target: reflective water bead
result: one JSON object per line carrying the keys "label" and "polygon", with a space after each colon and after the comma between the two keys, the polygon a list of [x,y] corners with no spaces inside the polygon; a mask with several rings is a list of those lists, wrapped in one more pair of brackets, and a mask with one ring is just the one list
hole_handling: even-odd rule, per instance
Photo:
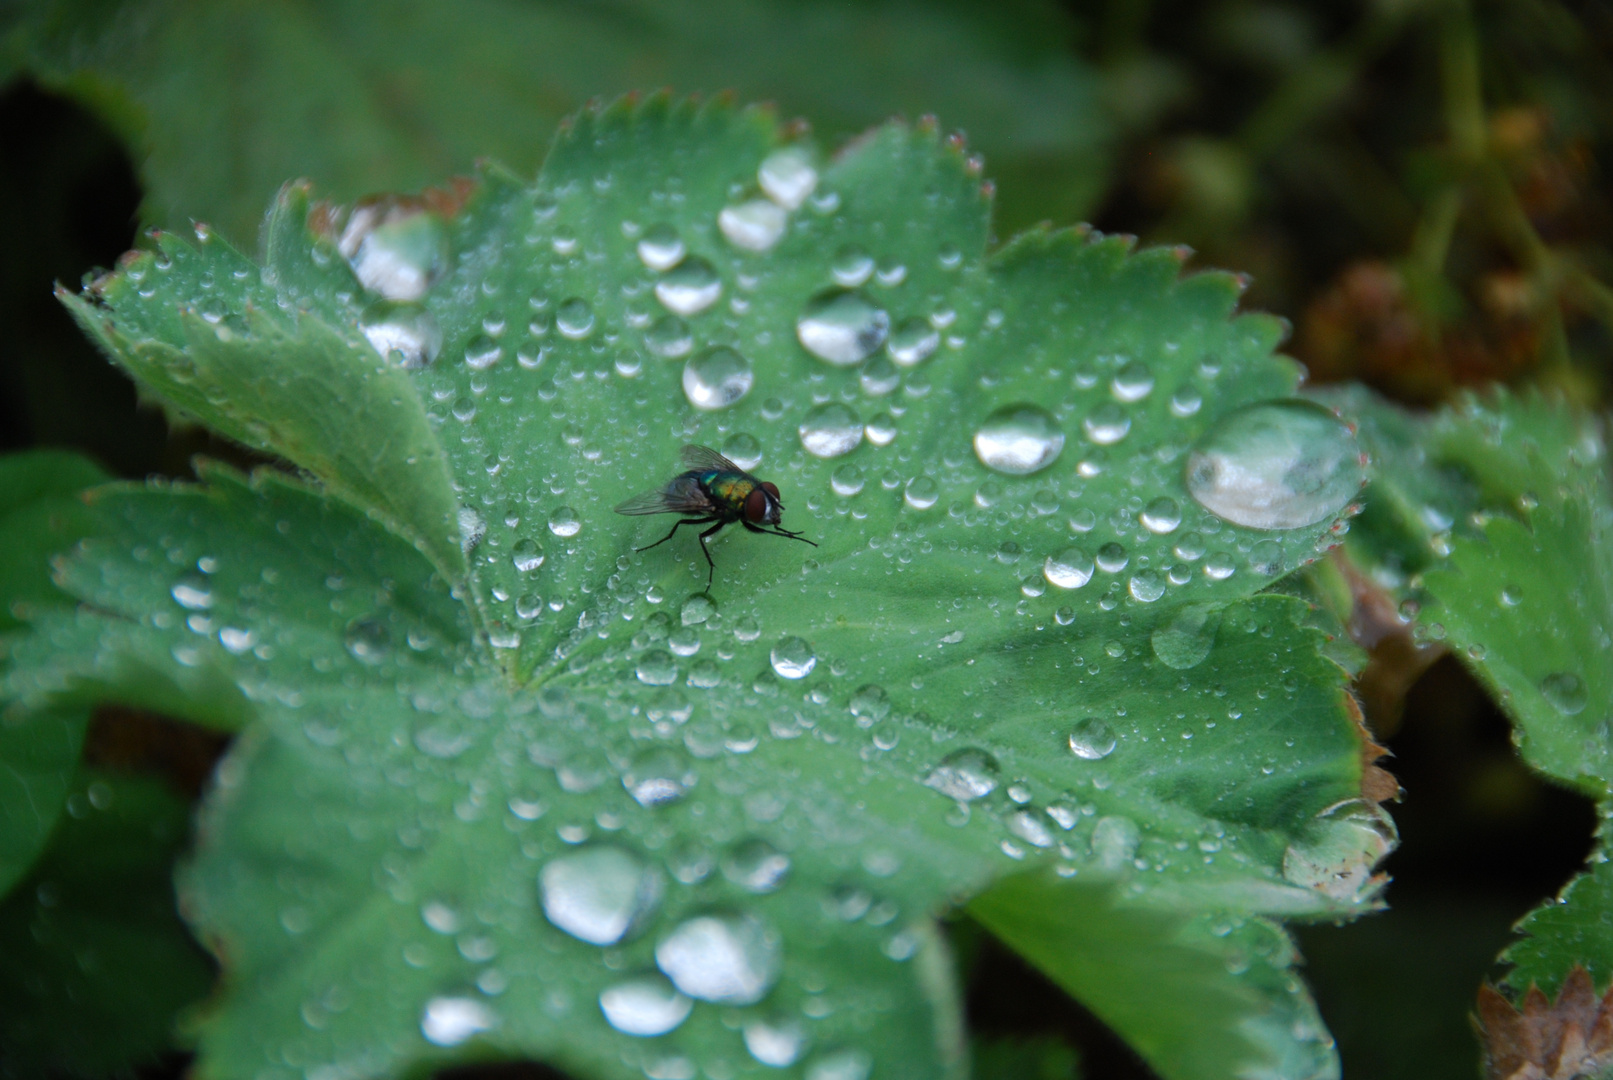
{"label": "reflective water bead", "polygon": [[836,283],[847,288],[855,288],[865,283],[872,275],[875,264],[871,255],[863,248],[854,244],[841,247],[831,263],[831,275]]}
{"label": "reflective water bead", "polygon": [[1555,709],[1564,715],[1571,716],[1583,711],[1589,700],[1588,690],[1583,680],[1577,675],[1567,672],[1553,672],[1539,681],[1540,692]]}
{"label": "reflective water bead", "polygon": [[358,204],[350,213],[337,247],[364,288],[390,301],[413,301],[421,299],[446,270],[449,256],[449,240],[444,220],[412,200],[383,198]]}
{"label": "reflective water bead", "polygon": [[897,388],[900,382],[900,374],[887,356],[876,354],[865,363],[859,375],[859,381],[863,391],[871,396],[882,396]]}
{"label": "reflective water bead", "polygon": [[435,318],[421,305],[379,301],[366,308],[360,319],[360,330],[375,350],[406,370],[421,370],[437,358],[443,345],[443,334]]}
{"label": "reflective water bead", "polygon": [[914,478],[905,488],[904,497],[906,504],[916,510],[925,510],[934,506],[939,498],[939,486],[935,480],[927,475]]}
{"label": "reflective water bead", "polygon": [[1130,431],[1131,417],[1118,405],[1112,402],[1100,406],[1087,416],[1083,423],[1083,427],[1089,439],[1094,443],[1100,445],[1109,445],[1119,442]]}
{"label": "reflective water bead", "polygon": [[782,963],[782,949],[778,934],[751,915],[716,914],[693,917],[680,924],[655,946],[656,963],[682,993],[697,999],[735,1005],[751,1004],[762,999],[777,979]]}
{"label": "reflective water bead", "polygon": [[498,1025],[498,1017],[488,1005],[473,998],[454,996],[438,996],[429,1000],[421,1016],[420,1029],[423,1036],[434,1045],[446,1047],[458,1046],[477,1034],[490,1030]]}
{"label": "reflective water bead", "polygon": [[649,1037],[663,1035],[677,1028],[690,1014],[693,1004],[690,998],[678,992],[664,976],[651,975],[622,981],[606,988],[599,994],[599,1006],[608,1023],[615,1029],[627,1035]]}
{"label": "reflective water bead", "polygon": [[595,325],[595,315],[587,301],[576,296],[562,302],[556,310],[556,327],[562,335],[573,340],[580,340],[590,335]]}
{"label": "reflective water bead", "polygon": [[686,246],[673,226],[662,223],[653,225],[646,229],[636,246],[637,254],[645,266],[654,271],[663,272],[676,266],[686,255]]}
{"label": "reflective water bead", "polygon": [[704,410],[717,410],[731,405],[743,398],[754,385],[754,375],[749,360],[732,348],[725,346],[714,346],[692,357],[687,361],[683,373],[682,384],[687,400],[697,408]]}
{"label": "reflective water bead", "polygon": [[587,848],[550,860],[539,874],[540,901],[545,915],[554,926],[585,942],[601,946],[617,944],[658,906],[661,893],[661,877],[634,855],[618,847],[604,845]]}
{"label": "reflective water bead", "polygon": [[805,1048],[807,1040],[805,1029],[799,1022],[791,1020],[767,1022],[757,1020],[746,1024],[741,1032],[748,1051],[759,1063],[775,1068],[786,1068],[796,1062]]}
{"label": "reflective water bead", "polygon": [[763,451],[760,443],[753,435],[743,432],[738,432],[726,439],[722,446],[722,453],[742,469],[747,470],[754,469],[763,460]]}
{"label": "reflective water bead", "polygon": [[770,652],[770,660],[773,670],[781,677],[794,680],[805,678],[815,667],[817,658],[810,644],[798,636],[787,636],[780,639]]}
{"label": "reflective water bead", "polygon": [[1132,403],[1142,400],[1148,396],[1154,385],[1154,378],[1148,366],[1141,361],[1133,360],[1123,366],[1115,375],[1111,381],[1111,392],[1118,401],[1125,403]]}
{"label": "reflective water bead", "polygon": [[550,515],[548,521],[548,527],[553,534],[560,537],[567,538],[577,535],[580,531],[582,526],[581,520],[577,512],[569,506],[563,506],[554,510]]}
{"label": "reflective water bead", "polygon": [[1107,573],[1117,573],[1125,569],[1129,562],[1129,554],[1123,546],[1115,541],[1105,544],[1098,549],[1095,561],[1097,568]]}
{"label": "reflective water bead", "polygon": [[797,322],[797,339],[813,355],[835,366],[850,366],[860,363],[875,352],[885,341],[890,325],[889,315],[858,292],[840,289],[833,289],[818,293],[808,301]]}
{"label": "reflective water bead", "polygon": [[802,446],[811,454],[820,458],[833,458],[849,453],[859,445],[864,435],[864,429],[857,415],[846,405],[836,402],[831,402],[814,408],[807,413],[797,430]]}
{"label": "reflective water bead", "polygon": [[914,366],[931,356],[940,345],[940,334],[926,319],[916,316],[905,319],[891,334],[886,348],[892,360],[903,366]]}
{"label": "reflective water bead", "polygon": [[1008,475],[1027,475],[1045,468],[1057,459],[1064,445],[1064,434],[1050,414],[1037,406],[1026,404],[1014,404],[999,408],[991,413],[973,435],[973,445],[978,459],[989,468]]}
{"label": "reflective water bead", "polygon": [[763,894],[775,891],[782,885],[791,865],[790,857],[762,838],[751,838],[739,842],[729,849],[722,862],[722,870],[724,877],[747,892]]}
{"label": "reflective water bead", "polygon": [[730,244],[742,250],[759,253],[771,250],[784,235],[788,222],[787,211],[774,202],[764,199],[758,199],[723,208],[719,213],[718,222],[719,229]]}
{"label": "reflective water bead", "polygon": [[880,447],[886,446],[893,442],[899,433],[898,425],[893,415],[889,412],[881,412],[872,418],[865,427],[865,434],[868,440],[872,445]]}
{"label": "reflective water bead", "polygon": [[1068,736],[1068,744],[1072,753],[1083,760],[1100,760],[1106,757],[1115,749],[1117,742],[1114,732],[1106,722],[1094,717],[1089,717],[1076,721]]}
{"label": "reflective water bead", "polygon": [[831,488],[838,495],[845,497],[854,496],[862,490],[864,485],[864,478],[862,470],[855,465],[848,463],[837,468],[831,476]]}
{"label": "reflective water bead", "polygon": [[1236,525],[1260,529],[1296,529],[1326,520],[1340,513],[1358,493],[1365,478],[1362,454],[1351,429],[1329,410],[1309,402],[1295,400],[1253,404],[1226,415],[1204,434],[1186,460],[1186,484],[1193,498],[1217,516]]}
{"label": "reflective water bead", "polygon": [[767,196],[786,210],[794,210],[800,207],[816,188],[818,175],[809,150],[802,146],[783,147],[768,155],[758,168],[758,183]]}
{"label": "reflective water bead", "polygon": [[687,324],[678,316],[667,314],[658,318],[645,330],[644,337],[645,346],[654,354],[662,358],[673,359],[687,355],[693,348],[694,339]]}
{"label": "reflective water bead", "polygon": [[947,755],[929,771],[923,780],[924,785],[960,802],[967,802],[984,797],[996,789],[1001,768],[996,759],[986,751],[976,748],[965,748]]}
{"label": "reflective water bead", "polygon": [[1150,532],[1162,535],[1173,531],[1181,524],[1181,513],[1178,504],[1170,497],[1160,497],[1150,502],[1139,516],[1140,523]]}
{"label": "reflective water bead", "polygon": [[654,292],[661,304],[675,315],[689,317],[700,313],[715,305],[722,293],[722,282],[715,268],[706,260],[697,256],[686,259],[656,282]]}
{"label": "reflective water bead", "polygon": [[546,556],[543,549],[536,540],[529,538],[522,538],[515,543],[511,549],[513,566],[520,573],[530,573],[540,568],[544,563]]}
{"label": "reflective water bead", "polygon": [[1044,577],[1054,586],[1064,589],[1075,589],[1084,586],[1092,577],[1094,570],[1094,558],[1085,550],[1078,547],[1070,547],[1046,559],[1043,570]]}

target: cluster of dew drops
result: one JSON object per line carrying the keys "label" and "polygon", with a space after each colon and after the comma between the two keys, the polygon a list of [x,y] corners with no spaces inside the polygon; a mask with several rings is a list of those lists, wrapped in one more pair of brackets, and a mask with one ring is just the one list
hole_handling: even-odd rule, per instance
{"label": "cluster of dew drops", "polygon": [[[1350,429],[1325,409],[1295,400],[1250,405],[1225,416],[1198,440],[1187,459],[1184,488],[1215,528],[1224,522],[1259,534],[1312,526],[1344,513],[1365,481],[1360,454]],[[625,979],[600,993],[599,1008],[614,1029],[633,1036],[658,1036],[678,1028],[698,1001],[747,1006],[765,999],[784,962],[779,935],[753,914],[716,914],[688,918],[657,940],[656,972]],[[881,264],[857,245],[846,245],[831,261],[832,286],[813,294],[795,319],[794,337],[809,354],[833,368],[856,369],[863,393],[882,400],[909,378],[908,395],[921,397],[929,385],[913,371],[941,349],[965,346],[950,308],[896,322],[864,289],[871,282],[894,287],[907,275],[901,264]],[[398,204],[356,207],[337,246],[372,299],[358,322],[371,346],[406,369],[421,370],[436,361],[444,335],[421,300],[447,269],[449,253],[441,219]],[[690,252],[675,228],[662,224],[632,228],[636,257],[656,276],[652,291],[662,313],[637,320],[649,353],[684,363],[681,384],[689,405],[705,413],[726,409],[748,397],[757,382],[750,359],[730,344],[698,348],[688,322],[722,300],[725,282],[709,260]],[[553,925],[585,943],[611,947],[644,926],[660,904],[663,874],[633,853],[613,845],[587,845],[547,862],[538,877],[542,910]],[[839,199],[821,191],[810,152],[788,146],[766,157],[757,172],[758,197],[729,204],[718,214],[717,230],[735,249],[761,256],[779,244],[802,207],[833,214]],[[970,443],[981,466],[1011,481],[1041,473],[1060,459],[1065,446],[1064,426],[1039,404],[1019,402],[998,407],[973,426]],[[900,402],[865,422],[845,400],[820,400],[802,416],[797,430],[802,449],[819,460],[845,457],[864,443],[886,447],[899,437]],[[1114,541],[1090,551],[1078,541],[1097,522],[1090,511],[1076,511],[1068,524],[1077,541],[1046,557],[1040,574],[1021,585],[1025,597],[1083,588],[1099,574],[1120,575],[1133,556]],[[1100,449],[1123,442],[1132,427],[1128,410],[1154,393],[1154,377],[1145,364],[1118,357],[1109,387],[1113,401],[1093,410],[1080,425],[1087,442]],[[1230,553],[1207,551],[1203,537],[1192,531],[1174,537],[1175,564],[1164,575],[1135,566],[1124,589],[1136,603],[1150,603],[1189,579],[1193,563],[1208,581],[1225,580],[1237,567]],[[1012,784],[1003,851],[1017,859],[1028,848],[1050,848],[1093,807],[1032,806],[1023,785]],[[999,790],[999,765],[989,752],[967,747],[950,753],[923,773],[922,782],[963,809]],[[497,1014],[477,997],[445,996],[430,1000],[420,1022],[426,1038],[452,1046],[497,1025]],[[742,1036],[752,1056],[768,1066],[792,1066],[811,1043],[801,1022],[772,1016],[745,1024]],[[595,332],[597,316],[586,300],[535,301],[530,335],[583,340]],[[1133,862],[1141,837],[1135,822],[1114,814],[1092,824],[1089,846],[1098,865],[1115,870]],[[732,863],[731,879],[769,891],[788,871],[789,857],[758,840]],[[1116,750],[1117,736],[1106,722],[1089,716],[1072,724],[1066,744],[1077,761],[1099,762]],[[871,1065],[866,1052],[841,1048],[820,1053],[806,1066],[809,1080],[863,1080]],[[504,358],[504,319],[491,315],[465,348],[464,363],[475,379]],[[1170,538],[1185,520],[1179,500],[1166,493],[1143,503],[1135,516],[1148,535]],[[816,661],[808,642],[788,636],[772,651],[772,669],[785,679],[803,679]],[[650,650],[636,665],[638,681],[664,687],[677,672],[665,650]],[[528,537],[514,542],[508,556],[517,575],[528,577],[545,564],[544,546]],[[1269,576],[1283,569],[1282,546],[1268,539],[1244,544],[1250,567]],[[926,511],[941,498],[933,477],[898,481],[906,507]],[[844,500],[864,489],[862,469],[848,463],[833,472],[830,487]],[[561,506],[548,515],[549,532],[568,540],[583,529],[576,510]],[[722,448],[744,468],[761,459],[755,438],[738,433]],[[464,547],[474,550],[488,528],[475,509],[466,507],[460,521]],[[861,918],[877,904],[860,891],[834,900],[849,918]],[[1170,398],[1172,416],[1191,417],[1203,399],[1186,387]],[[642,369],[635,353],[621,351],[613,362],[616,375],[633,379]],[[536,619],[545,604],[535,593],[514,600],[518,619]],[[514,352],[521,368],[541,368],[546,353],[537,343]],[[451,933],[452,912],[433,908],[422,914],[428,926]],[[693,1076],[693,1064],[672,1058],[646,1071]],[[988,480],[974,500],[985,509],[1000,497],[1000,486]],[[470,421],[477,404],[467,397],[450,403],[455,419]],[[1336,868],[1311,866],[1302,855],[1293,877],[1326,876]],[[958,268],[963,255],[948,245],[938,255],[942,268]],[[562,228],[551,239],[558,255],[578,242]],[[1184,652],[1188,667],[1206,651],[1194,638]],[[1101,469],[1101,452],[1080,465],[1083,477]],[[515,648],[519,634],[501,629],[496,645]],[[198,596],[175,589],[176,603],[195,609]],[[778,419],[783,404],[770,399],[761,414]],[[1379,836],[1382,829],[1366,819],[1351,826]],[[653,777],[639,801],[657,804]]]}

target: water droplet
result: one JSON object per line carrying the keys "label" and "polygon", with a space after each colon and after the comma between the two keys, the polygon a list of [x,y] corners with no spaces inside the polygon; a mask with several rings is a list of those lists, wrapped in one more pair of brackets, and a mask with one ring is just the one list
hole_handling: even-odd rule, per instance
{"label": "water droplet", "polygon": [[562,302],[556,310],[556,326],[562,335],[573,340],[580,340],[589,336],[594,329],[595,317],[593,310],[587,301],[574,296]]}
{"label": "water droplet", "polygon": [[687,355],[693,349],[694,339],[686,323],[678,316],[667,314],[656,319],[645,331],[645,345],[652,353],[662,358],[671,359]]}
{"label": "water droplet", "polygon": [[421,299],[446,269],[450,250],[446,226],[440,217],[404,199],[382,198],[354,206],[337,246],[364,288],[390,301],[413,301]]}
{"label": "water droplet", "polygon": [[1212,651],[1219,620],[1214,607],[1205,605],[1192,605],[1181,609],[1173,615],[1169,621],[1156,628],[1151,637],[1152,648],[1157,658],[1168,667],[1178,670],[1188,670],[1203,662]]}
{"label": "water droplet", "polygon": [[1129,562],[1129,556],[1125,548],[1117,542],[1104,543],[1098,550],[1095,561],[1097,568],[1107,573],[1117,573],[1125,569]]}
{"label": "water droplet", "polygon": [[1010,816],[1007,824],[1010,832],[1036,847],[1043,848],[1051,847],[1054,842],[1053,836],[1041,816],[1033,810],[1021,810]]}
{"label": "water droplet", "polygon": [[1193,498],[1217,516],[1236,525],[1259,529],[1294,529],[1324,521],[1342,511],[1357,494],[1364,478],[1362,456],[1354,435],[1332,412],[1318,405],[1298,400],[1261,403],[1245,407],[1223,417],[1200,439],[1186,462],[1186,484]]}
{"label": "water droplet", "polygon": [[344,631],[344,646],[353,657],[361,662],[372,666],[382,663],[390,653],[390,634],[386,625],[382,620],[372,616],[363,616],[350,621]]}
{"label": "water droplet", "polygon": [[918,510],[925,510],[934,506],[939,498],[939,486],[935,480],[928,476],[920,476],[913,479],[907,486],[904,492],[904,500],[908,506]]}
{"label": "water droplet", "polygon": [[1169,404],[1169,409],[1173,416],[1180,418],[1185,418],[1195,415],[1202,406],[1202,397],[1196,389],[1190,386],[1183,386],[1172,397]]}
{"label": "water droplet", "polygon": [[702,915],[683,922],[657,944],[655,952],[657,964],[682,993],[697,999],[735,1005],[751,1004],[762,999],[778,977],[783,954],[778,934],[750,915]]}
{"label": "water droplet", "polygon": [[731,245],[742,250],[759,253],[771,250],[783,236],[788,223],[787,211],[774,202],[757,198],[738,205],[726,207],[719,212],[718,221],[719,229]]}
{"label": "water droplet", "polygon": [[836,254],[831,265],[831,275],[836,283],[847,288],[855,288],[865,283],[873,274],[875,262],[866,250],[855,244],[842,246]]}
{"label": "water droplet", "polygon": [[457,519],[460,532],[462,550],[468,554],[478,546],[486,535],[487,529],[486,520],[472,507],[462,507],[458,509]]}
{"label": "water droplet", "polygon": [[930,770],[923,780],[924,785],[960,802],[968,802],[988,795],[997,787],[1000,768],[995,758],[984,750],[973,748],[965,748],[949,754]]}
{"label": "water droplet", "polygon": [[548,527],[553,534],[560,537],[568,538],[576,535],[580,532],[582,525],[579,515],[574,509],[568,506],[562,506],[555,509],[550,515],[548,521]]}
{"label": "water droplet", "polygon": [[1124,438],[1129,431],[1132,418],[1118,405],[1112,402],[1097,407],[1083,422],[1083,427],[1088,437],[1092,442],[1101,446],[1114,444]]}
{"label": "water droplet", "polygon": [[762,894],[773,892],[782,885],[791,865],[790,857],[763,839],[752,838],[742,841],[730,848],[722,861],[722,872],[727,879],[748,892]]}
{"label": "water droplet", "polygon": [[678,671],[674,658],[666,650],[652,649],[645,652],[640,658],[635,669],[636,678],[643,684],[653,686],[663,686],[670,685],[677,679]]}
{"label": "water droplet", "polygon": [[1090,840],[1091,849],[1100,869],[1110,872],[1115,872],[1127,866],[1134,859],[1140,840],[1140,832],[1135,823],[1128,818],[1121,816],[1106,816],[1098,820],[1094,827]]}
{"label": "water droplet", "polygon": [[1120,402],[1129,403],[1140,401],[1148,396],[1154,385],[1154,378],[1148,366],[1141,361],[1133,360],[1126,364],[1116,373],[1111,382],[1111,390],[1115,398]]}
{"label": "water droplet", "polygon": [[546,864],[539,874],[540,898],[545,915],[555,927],[585,942],[601,946],[617,944],[642,922],[658,905],[662,889],[660,876],[631,853],[615,846],[599,845],[557,857]]}
{"label": "water droplet", "polygon": [[667,979],[657,974],[625,980],[608,987],[599,994],[599,1005],[608,1023],[617,1030],[628,1035],[646,1037],[663,1035],[676,1029],[689,1015],[693,1005],[692,1000],[677,991]]}
{"label": "water droplet", "polygon": [[1105,758],[1116,748],[1116,738],[1112,729],[1103,720],[1093,717],[1078,720],[1073,726],[1068,737],[1068,744],[1072,752],[1078,757],[1085,760],[1099,760]]}
{"label": "water droplet", "polygon": [[1211,580],[1225,580],[1233,575],[1237,566],[1229,553],[1217,551],[1210,554],[1206,559],[1203,566],[1205,576]]}
{"label": "water droplet", "polygon": [[539,543],[531,538],[523,538],[515,542],[511,550],[512,563],[516,571],[524,574],[534,572],[542,566],[546,558],[546,553]]}
{"label": "water droplet", "polygon": [[867,361],[859,375],[859,382],[864,392],[871,396],[882,396],[891,392],[900,384],[900,375],[890,359],[883,355],[875,355]]}
{"label": "water droplet", "polygon": [[446,1047],[458,1046],[473,1036],[497,1026],[498,1016],[484,1003],[472,998],[453,996],[440,996],[429,1000],[422,1014],[420,1028],[425,1038],[436,1045]]}
{"label": "water droplet", "polygon": [[1069,547],[1045,560],[1043,574],[1052,585],[1065,589],[1081,588],[1090,580],[1094,571],[1094,564],[1091,554],[1079,547]]}
{"label": "water droplet", "polygon": [[1000,408],[991,413],[974,435],[974,449],[979,460],[990,469],[1009,475],[1027,475],[1038,471],[1053,463],[1061,453],[1064,443],[1064,435],[1053,418],[1041,408],[1027,404],[1015,404]]}
{"label": "water droplet", "polygon": [[647,751],[639,756],[623,774],[623,787],[641,806],[652,808],[667,805],[681,799],[695,779],[688,769],[687,763],[677,751],[663,747]]}
{"label": "water droplet", "polygon": [[689,359],[684,368],[682,383],[685,394],[691,405],[704,410],[715,410],[730,406],[744,397],[754,385],[754,375],[749,361],[737,351],[726,346],[716,346],[705,350]]}
{"label": "water droplet", "polygon": [[366,308],[360,319],[360,329],[374,349],[406,370],[421,370],[435,360],[442,348],[443,334],[434,317],[422,305],[379,301]]}
{"label": "water droplet", "polygon": [[764,193],[786,210],[794,210],[800,207],[816,188],[818,177],[810,152],[803,147],[791,146],[776,150],[763,160],[758,170],[758,182]]}
{"label": "water droplet", "polygon": [[1157,572],[1150,570],[1141,570],[1128,581],[1127,589],[1132,598],[1141,603],[1152,603],[1160,599],[1165,591],[1165,581]]}
{"label": "water droplet", "polygon": [[674,268],[686,256],[686,247],[676,229],[669,224],[661,223],[647,228],[636,245],[637,254],[645,266],[652,271],[663,272]]}
{"label": "water droplet", "polygon": [[183,578],[174,584],[170,591],[172,598],[183,608],[193,611],[200,611],[209,609],[213,606],[214,598],[209,585],[205,578],[194,575]]}
{"label": "water droplet", "polygon": [[743,1039],[751,1055],[760,1063],[775,1068],[787,1068],[798,1060],[806,1045],[806,1032],[799,1022],[792,1020],[769,1022],[757,1020],[746,1024],[743,1030]]}
{"label": "water droplet", "polygon": [[813,355],[835,366],[850,366],[860,363],[875,352],[885,341],[889,328],[889,315],[857,292],[833,288],[820,293],[809,300],[797,323],[797,336],[801,344]]}
{"label": "water droplet", "polygon": [[722,453],[742,469],[751,470],[762,462],[763,452],[760,442],[753,436],[744,432],[739,432],[730,436],[722,445]]}
{"label": "water droplet", "polygon": [[865,427],[865,435],[870,443],[880,447],[888,445],[896,438],[899,432],[896,421],[890,412],[881,412],[871,419]]}
{"label": "water droplet", "polygon": [[801,443],[808,452],[819,458],[833,458],[849,453],[862,442],[864,431],[858,416],[846,405],[835,401],[815,407],[806,414],[799,427],[798,432]]}
{"label": "water droplet", "polygon": [[682,626],[695,626],[706,623],[717,613],[717,607],[709,595],[702,593],[696,593],[687,598],[680,607],[679,619]]}
{"label": "water droplet", "polygon": [[845,497],[851,497],[861,492],[865,482],[862,470],[854,464],[848,463],[837,468],[831,476],[831,488],[838,495]]}
{"label": "water droplet", "polygon": [[806,1069],[805,1080],[867,1080],[872,1070],[872,1058],[863,1051],[846,1049],[834,1052],[815,1061]]}
{"label": "water droplet", "polygon": [[902,321],[891,334],[887,346],[890,358],[898,364],[910,367],[918,364],[933,354],[940,344],[940,335],[925,318],[915,316]]}
{"label": "water droplet", "polygon": [[485,334],[478,334],[467,344],[464,354],[466,365],[473,370],[480,371],[492,367],[502,356],[502,349],[493,339]]}
{"label": "water droplet", "polygon": [[1327,808],[1306,825],[1301,834],[1284,852],[1283,877],[1291,883],[1317,890],[1334,899],[1358,904],[1370,901],[1383,882],[1373,878],[1373,868],[1394,849],[1398,838],[1393,822],[1382,808],[1361,799],[1350,799]]}
{"label": "water droplet", "polygon": [[723,286],[717,272],[710,262],[700,257],[691,257],[667,273],[656,283],[654,291],[657,298],[669,311],[678,316],[691,317],[712,307],[720,298]]}
{"label": "water droplet", "polygon": [[1144,509],[1139,518],[1141,524],[1149,531],[1161,535],[1167,534],[1178,528],[1181,522],[1181,514],[1179,506],[1172,498],[1160,497],[1150,502]]}
{"label": "water droplet", "polygon": [[1540,692],[1552,706],[1564,715],[1570,716],[1580,713],[1588,704],[1588,692],[1583,680],[1577,675],[1566,672],[1556,672],[1547,675],[1539,683]]}
{"label": "water droplet", "polygon": [[817,659],[810,644],[800,637],[794,636],[787,636],[780,639],[770,652],[770,659],[773,670],[781,677],[794,680],[805,678],[815,667]]}

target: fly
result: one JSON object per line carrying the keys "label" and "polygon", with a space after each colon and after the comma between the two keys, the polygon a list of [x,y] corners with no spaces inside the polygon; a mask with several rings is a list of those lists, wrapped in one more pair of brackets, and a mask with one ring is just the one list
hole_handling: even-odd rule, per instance
{"label": "fly", "polygon": [[705,541],[727,525],[738,521],[750,532],[785,537],[818,546],[798,533],[783,529],[780,523],[783,508],[778,488],[773,483],[759,480],[713,449],[696,445],[684,445],[680,456],[688,469],[662,486],[624,501],[614,508],[617,513],[634,516],[672,513],[684,515],[661,540],[634,551],[645,551],[671,539],[682,525],[711,525],[698,536],[708,567],[708,589],[713,581],[715,567]]}

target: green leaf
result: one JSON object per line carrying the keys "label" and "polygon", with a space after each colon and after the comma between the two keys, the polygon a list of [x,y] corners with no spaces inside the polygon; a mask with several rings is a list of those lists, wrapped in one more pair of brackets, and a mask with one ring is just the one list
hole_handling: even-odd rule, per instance
{"label": "green leaf", "polygon": [[974,1041],[972,1048],[972,1076],[977,1080],[1080,1080],[1078,1057],[1073,1048],[1057,1039],[1042,1037],[1024,1039],[1005,1036]]}
{"label": "green leaf", "polygon": [[1097,81],[1067,47],[1074,30],[1065,12],[1045,0],[1019,0],[984,11],[973,4],[746,0],[615,0],[597,5],[519,4],[472,0],[448,7],[420,0],[377,7],[348,0],[311,13],[263,2],[218,6],[181,0],[61,1],[27,6],[0,27],[0,55],[100,112],[143,158],[147,221],[172,228],[207,219],[233,237],[250,237],[264,202],[287,176],[307,176],[343,200],[374,191],[411,189],[469,169],[478,157],[492,154],[526,173],[535,169],[560,120],[592,98],[661,85],[777,101],[787,115],[803,114],[833,144],[895,114],[939,111],[978,136],[1011,200],[1014,226],[1050,216],[1069,222],[1091,211],[1109,178],[1111,123],[1099,106]]}
{"label": "green leaf", "polygon": [[[493,168],[452,196],[311,209],[295,187],[270,216],[265,273],[255,276],[216,238],[192,248],[173,237],[92,289],[102,341],[139,379],[163,378],[136,347],[185,372],[268,365],[290,383],[333,351],[386,350],[327,388],[329,416],[384,379],[392,409],[423,411],[451,476],[470,574],[461,584],[410,546],[410,532],[310,455],[308,468],[357,510],[288,480],[212,475],[209,488],[116,492],[116,531],[72,560],[62,579],[139,649],[232,679],[255,717],[223,767],[185,883],[186,909],[228,963],[225,993],[201,1029],[201,1074],[231,1075],[270,1059],[384,1075],[493,1054],[537,1057],[590,1076],[757,1074],[788,1057],[813,1076],[947,1077],[966,1067],[952,974],[930,919],[1012,872],[1048,864],[1206,938],[1214,915],[1280,944],[1266,917],[1343,918],[1374,906],[1393,826],[1362,793],[1373,786],[1344,671],[1325,654],[1333,626],[1298,599],[1259,592],[1336,541],[1363,480],[1356,440],[1329,410],[1292,398],[1296,368],[1271,354],[1277,323],[1233,314],[1238,286],[1226,274],[1180,278],[1177,255],[1071,232],[1032,234],[987,258],[987,203],[972,165],[931,126],[883,128],[828,163],[808,144],[784,144],[766,114],[653,99],[585,114],[566,130],[535,186]],[[714,581],[688,533],[641,552],[672,524],[613,514],[611,506],[680,472],[679,445],[717,446],[782,489],[786,524],[818,546],[731,529],[713,542]],[[1220,981],[1176,984],[1282,1018],[1231,1043],[1184,1034],[1155,1055],[1166,1077],[1336,1066],[1280,959],[1235,977],[1218,946]],[[299,423],[297,397],[169,379],[189,407],[274,431]],[[1006,908],[993,927],[1053,970],[1066,948]],[[54,671],[45,633],[14,693]],[[378,450],[385,432],[340,433]]]}
{"label": "green leaf", "polygon": [[[95,512],[76,496],[80,491],[105,479],[104,473],[84,458],[52,450],[0,457],[0,546],[7,554],[0,562],[0,634],[21,628],[23,620],[50,609],[67,607],[72,601],[50,581],[49,558],[92,531],[98,522]],[[82,744],[88,712],[73,708],[44,709],[33,713],[13,706],[0,711],[0,897],[8,891],[37,856],[60,813]],[[8,657],[9,645],[0,641],[0,660]]]}
{"label": "green leaf", "polygon": [[68,810],[47,851],[22,885],[0,907],[0,1059],[7,1077],[55,1075],[92,1076],[123,1075],[170,1049],[177,1012],[204,996],[212,980],[211,964],[187,934],[174,906],[170,864],[187,836],[187,803],[156,781],[87,770],[75,777]]}

